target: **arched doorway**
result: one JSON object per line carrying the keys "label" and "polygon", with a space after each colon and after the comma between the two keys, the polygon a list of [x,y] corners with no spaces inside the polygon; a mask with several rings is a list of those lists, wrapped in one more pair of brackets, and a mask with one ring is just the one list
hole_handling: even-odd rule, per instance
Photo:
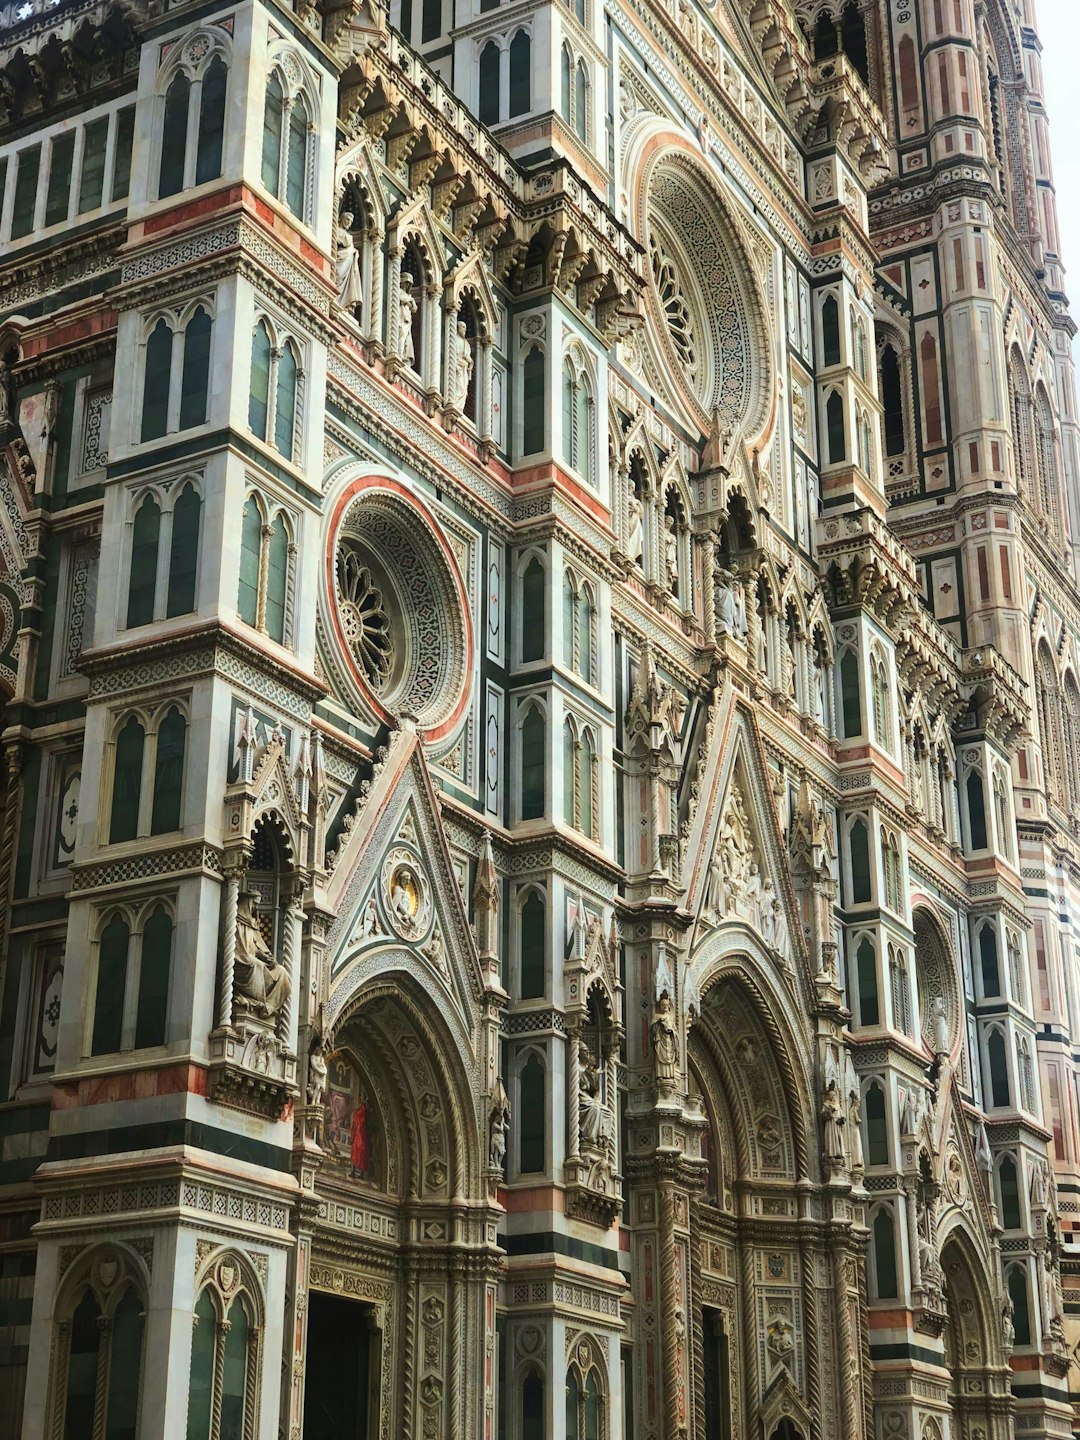
{"label": "arched doorway", "polygon": [[[318,1214],[311,1245],[305,1366],[304,1433],[306,1440],[370,1440],[378,1434],[477,1434],[482,1390],[477,1327],[467,1319],[481,1313],[481,1291],[496,1275],[497,1257],[478,1221],[466,1225],[461,1213],[483,1197],[471,1088],[435,1000],[387,954],[377,977],[339,1011],[327,1037],[321,1141],[324,1157],[315,1179]],[[462,1268],[462,1243],[484,1250]]]}
{"label": "arched doorway", "polygon": [[1000,1326],[994,1322],[994,1306],[987,1272],[967,1237],[956,1231],[942,1246],[941,1263],[947,1318],[944,1334],[945,1362],[950,1376],[949,1401],[952,1417],[951,1440],[977,1440],[978,1435],[993,1435],[998,1427],[1002,1401],[1009,1395],[1008,1370],[1002,1350]]}
{"label": "arched doorway", "polygon": [[[801,1276],[811,1257],[790,1245],[770,1244],[762,1225],[763,1216],[782,1224],[798,1214],[798,1187],[806,1181],[805,1098],[775,1001],[752,976],[750,964],[735,962],[704,992],[700,1014],[688,1036],[689,1103],[702,1114],[703,1185],[695,1201],[692,1228],[700,1238],[702,1265],[695,1325],[698,1394],[704,1410],[702,1434],[722,1440],[758,1432],[761,1424],[786,1436],[804,1429],[800,1400],[806,1381],[808,1318]],[[760,1337],[756,1354],[748,1352],[748,1334]]]}

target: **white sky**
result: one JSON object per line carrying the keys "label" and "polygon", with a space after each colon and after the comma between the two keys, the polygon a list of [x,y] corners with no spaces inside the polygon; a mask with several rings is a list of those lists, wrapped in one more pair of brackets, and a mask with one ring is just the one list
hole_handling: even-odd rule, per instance
{"label": "white sky", "polygon": [[1041,40],[1045,91],[1049,119],[1053,169],[1061,236],[1062,255],[1073,317],[1080,322],[1080,92],[1080,0],[1035,0],[1037,29]]}

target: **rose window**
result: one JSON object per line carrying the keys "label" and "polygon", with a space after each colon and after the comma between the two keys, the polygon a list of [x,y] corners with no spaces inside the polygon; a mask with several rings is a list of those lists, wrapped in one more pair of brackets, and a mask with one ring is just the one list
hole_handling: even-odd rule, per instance
{"label": "rose window", "polygon": [[679,358],[691,379],[697,376],[697,349],[692,316],[680,283],[675,261],[665,252],[655,233],[650,238],[651,264],[657,292],[667,323],[668,331]]}
{"label": "rose window", "polygon": [[382,691],[392,669],[393,645],[390,620],[382,594],[356,548],[344,542],[338,554],[338,589],[341,618],[345,637],[374,689]]}
{"label": "rose window", "polygon": [[327,574],[330,632],[338,643],[323,653],[330,677],[337,680],[340,693],[352,691],[362,706],[393,717],[412,717],[423,730],[435,730],[458,713],[468,676],[469,624],[462,583],[453,560],[425,511],[399,492],[372,487],[361,489],[341,515],[332,543],[333,563]]}

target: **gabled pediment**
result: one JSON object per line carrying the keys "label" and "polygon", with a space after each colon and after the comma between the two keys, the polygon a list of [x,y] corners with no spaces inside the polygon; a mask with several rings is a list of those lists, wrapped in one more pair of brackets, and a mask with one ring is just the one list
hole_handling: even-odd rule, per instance
{"label": "gabled pediment", "polygon": [[417,736],[407,731],[394,735],[386,758],[372,780],[363,805],[338,851],[334,870],[325,887],[323,903],[334,916],[326,935],[330,982],[326,1021],[330,1029],[350,1006],[358,990],[381,972],[405,970],[425,990],[442,999],[445,1017],[470,1051],[474,1049],[475,1023],[484,986],[475,940],[444,836],[436,795]]}
{"label": "gabled pediment", "polygon": [[791,884],[789,859],[778,825],[770,778],[752,715],[728,685],[720,698],[702,779],[701,797],[691,830],[684,872],[688,878],[686,905],[695,918],[694,943],[699,943],[709,930],[731,925],[746,927],[789,973],[808,973],[801,936],[801,922]]}

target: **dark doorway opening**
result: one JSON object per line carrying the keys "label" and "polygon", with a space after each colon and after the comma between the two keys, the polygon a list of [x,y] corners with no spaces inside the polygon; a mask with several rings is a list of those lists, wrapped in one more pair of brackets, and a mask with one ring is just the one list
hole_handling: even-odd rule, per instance
{"label": "dark doorway opening", "polygon": [[703,1347],[705,1394],[706,1440],[731,1440],[731,1419],[729,1377],[729,1348],[721,1311],[703,1306]]}
{"label": "dark doorway opening", "polygon": [[369,1440],[377,1434],[378,1378],[378,1337],[371,1305],[311,1291],[308,1301],[308,1325],[304,1409],[304,1440]]}

